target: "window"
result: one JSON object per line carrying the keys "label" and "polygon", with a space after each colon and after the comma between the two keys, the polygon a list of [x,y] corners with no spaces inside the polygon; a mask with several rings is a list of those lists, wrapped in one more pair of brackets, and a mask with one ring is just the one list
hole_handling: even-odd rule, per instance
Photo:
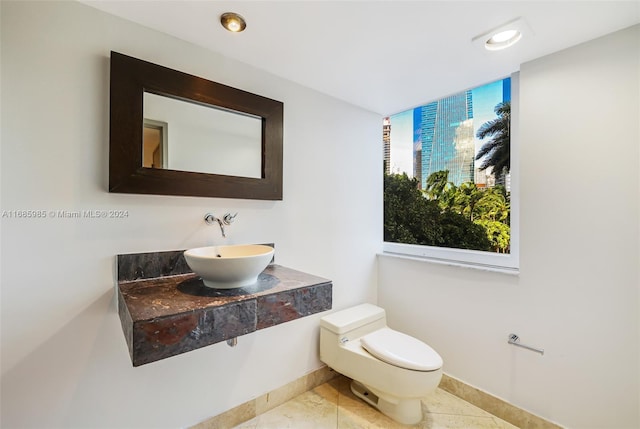
{"label": "window", "polygon": [[467,90],[385,118],[383,122],[384,164],[384,252],[427,258],[431,260],[515,272],[518,268],[518,227],[519,223],[517,126],[518,112],[518,83],[516,75]]}

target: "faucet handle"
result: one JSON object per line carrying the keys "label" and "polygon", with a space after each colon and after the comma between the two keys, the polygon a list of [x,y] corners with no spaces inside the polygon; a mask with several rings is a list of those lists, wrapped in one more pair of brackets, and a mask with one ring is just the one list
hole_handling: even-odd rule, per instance
{"label": "faucet handle", "polygon": [[211,213],[207,213],[204,218],[205,221],[207,225],[210,225],[217,221],[217,218]]}
{"label": "faucet handle", "polygon": [[226,225],[230,225],[238,214],[237,211],[235,214],[231,215],[231,213],[226,213],[223,217],[223,221]]}

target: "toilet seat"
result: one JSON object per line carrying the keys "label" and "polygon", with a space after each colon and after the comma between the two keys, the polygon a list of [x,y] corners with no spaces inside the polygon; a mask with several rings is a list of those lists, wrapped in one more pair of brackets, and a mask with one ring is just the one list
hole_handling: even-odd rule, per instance
{"label": "toilet seat", "polygon": [[438,353],[433,350],[430,346],[415,338],[389,328],[383,328],[366,335],[361,338],[361,344],[365,350],[375,357],[385,362],[398,367],[419,371],[432,371],[440,369],[443,363],[442,359]]}

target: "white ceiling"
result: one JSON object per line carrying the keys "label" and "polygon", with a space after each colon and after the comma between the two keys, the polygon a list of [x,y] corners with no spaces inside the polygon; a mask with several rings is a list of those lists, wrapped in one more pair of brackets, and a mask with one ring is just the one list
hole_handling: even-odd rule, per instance
{"label": "white ceiling", "polygon": [[[378,113],[392,114],[458,91],[503,77],[519,69],[519,64],[635,24],[640,22],[640,1],[393,1],[305,1],[230,1],[146,0],[140,1],[80,0],[86,4],[187,41]],[[521,16],[531,31],[516,45],[504,51],[490,52],[472,42],[472,38]],[[238,12],[247,20],[247,30],[239,34],[229,33],[219,25],[219,16],[226,11]]]}

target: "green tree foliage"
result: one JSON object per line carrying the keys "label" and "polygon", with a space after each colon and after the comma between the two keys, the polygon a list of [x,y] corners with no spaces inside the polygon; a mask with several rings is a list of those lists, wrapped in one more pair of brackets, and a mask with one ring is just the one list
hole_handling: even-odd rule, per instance
{"label": "green tree foliage", "polygon": [[454,211],[466,217],[472,222],[474,221],[474,216],[476,213],[476,207],[483,197],[483,192],[479,190],[475,184],[471,182],[465,182],[454,190],[453,204],[451,208]]}
{"label": "green tree foliage", "polygon": [[437,200],[429,200],[418,188],[418,181],[414,178],[409,178],[405,173],[400,174],[385,175],[384,182],[384,241],[391,242],[479,250],[491,250],[491,244],[483,227],[470,221],[464,216],[451,210],[442,210]]}
{"label": "green tree foliage", "polygon": [[442,170],[444,171],[433,172],[427,179],[426,184],[426,188],[425,192],[429,199],[438,199],[442,196],[445,191],[452,184],[448,180],[448,170]]}
{"label": "green tree foliage", "polygon": [[510,227],[502,222],[482,219],[475,222],[475,223],[483,227],[494,250],[499,253],[505,253],[510,245]]}
{"label": "green tree foliage", "polygon": [[477,154],[475,160],[483,159],[479,169],[484,170],[490,167],[497,178],[503,175],[510,170],[510,102],[504,102],[496,105],[495,112],[498,117],[483,124],[478,130],[476,135],[479,139],[490,138],[480,149]]}
{"label": "green tree foliage", "polygon": [[448,171],[433,173],[427,180],[427,189],[422,193],[418,188],[418,180],[403,174],[384,175],[384,241],[391,242],[499,252],[504,253],[508,251],[510,242],[509,209],[508,196],[503,186],[480,190],[474,183],[464,183],[458,187],[447,181]]}
{"label": "green tree foliage", "polygon": [[424,198],[418,188],[418,181],[414,178],[410,179],[404,172],[402,175],[394,174],[389,175],[385,174],[384,181],[384,240],[390,242],[398,242],[410,244],[417,244],[432,245],[438,241],[442,228],[437,222],[440,211],[436,203],[431,203]]}
{"label": "green tree foliage", "polygon": [[502,186],[498,186],[486,189],[482,191],[483,195],[481,199],[476,206],[476,219],[495,221],[502,222],[508,225],[510,222],[510,206],[506,189]]}
{"label": "green tree foliage", "polygon": [[[503,185],[490,188],[479,188],[473,182],[466,182],[457,187],[452,183],[448,181],[448,171],[433,172],[427,179],[427,189],[423,192],[429,200],[438,204],[443,214],[455,213],[482,227],[494,251],[504,253],[508,251],[510,240],[510,206],[506,190]],[[434,193],[433,188],[440,191]]]}

